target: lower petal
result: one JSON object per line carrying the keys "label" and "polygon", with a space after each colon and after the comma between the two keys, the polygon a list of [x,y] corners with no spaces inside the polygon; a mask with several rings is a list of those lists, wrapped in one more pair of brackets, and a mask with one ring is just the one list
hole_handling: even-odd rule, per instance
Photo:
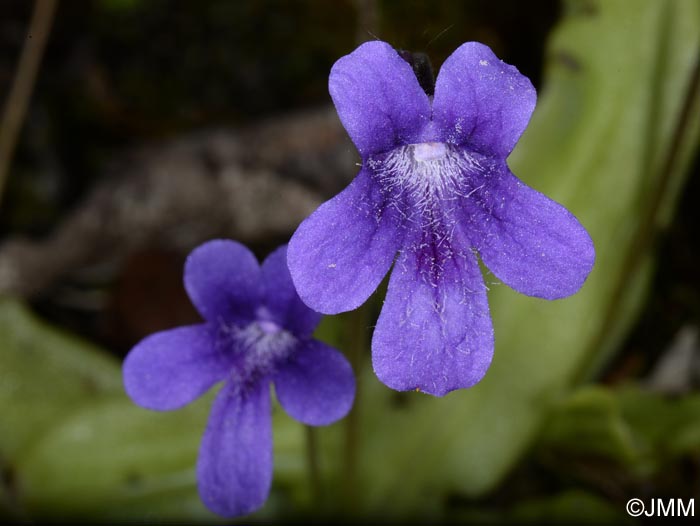
{"label": "lower petal", "polygon": [[124,362],[123,375],[126,393],[139,405],[153,410],[173,410],[188,404],[226,376],[228,364],[224,357],[217,348],[214,336],[210,332],[206,324],[178,328],[156,333],[144,339],[131,350]]}
{"label": "lower petal", "polygon": [[391,388],[402,391],[418,390],[440,397],[454,390],[472,386],[481,380],[489,366],[493,355],[493,330],[489,312],[486,291],[478,264],[472,251],[452,249],[444,242],[441,246],[435,243],[419,244],[404,251],[398,259],[391,276],[386,299],[373,336],[372,353],[374,370],[381,381]]}
{"label": "lower petal", "polygon": [[207,507],[214,512],[225,517],[231,517],[249,514],[261,507],[267,499],[272,479],[273,461],[269,384],[265,379],[245,388],[230,382],[225,385],[216,398],[200,448],[197,470],[197,477],[200,496]]}
{"label": "lower petal", "polygon": [[386,205],[385,199],[377,185],[372,181],[370,173],[363,169],[349,186],[342,192],[322,205],[300,225],[290,241],[288,249],[288,262],[294,284],[302,300],[312,308],[322,313],[331,314],[352,310],[360,306],[375,290],[389,269],[401,242],[395,212]]}
{"label": "lower petal", "polygon": [[328,425],[345,416],[351,408],[355,393],[355,382],[352,369],[348,361],[339,351],[316,340],[310,340],[303,345],[281,369],[274,378],[277,396],[281,405],[290,416],[303,423],[310,425]]}
{"label": "lower petal", "polygon": [[473,246],[478,250],[484,263],[501,281],[521,293],[551,300],[566,297],[578,291],[592,269],[595,258],[593,242],[585,229],[566,208],[526,185],[514,176],[504,163],[487,187],[475,192],[462,210],[466,215],[464,223],[470,231]]}

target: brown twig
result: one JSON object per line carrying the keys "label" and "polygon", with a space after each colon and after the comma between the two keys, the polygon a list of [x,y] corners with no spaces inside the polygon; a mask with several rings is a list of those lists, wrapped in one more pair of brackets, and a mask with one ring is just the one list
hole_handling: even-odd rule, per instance
{"label": "brown twig", "polygon": [[17,70],[5,106],[0,127],[0,200],[4,188],[15,148],[33,89],[54,16],[57,0],[36,0],[26,40],[21,53]]}

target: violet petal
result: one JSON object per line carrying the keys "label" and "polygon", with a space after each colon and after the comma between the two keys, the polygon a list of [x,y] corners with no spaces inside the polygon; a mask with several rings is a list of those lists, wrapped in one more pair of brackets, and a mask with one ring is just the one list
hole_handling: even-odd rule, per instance
{"label": "violet petal", "polygon": [[230,517],[248,514],[263,506],[269,492],[273,471],[273,461],[269,383],[265,378],[246,387],[228,381],[217,395],[200,448],[197,469],[197,477],[200,496],[207,507],[219,515]]}
{"label": "violet petal", "polygon": [[297,420],[309,425],[327,425],[345,416],[352,406],[355,393],[355,382],[352,369],[346,358],[337,350],[317,340],[308,340],[301,345],[299,349],[286,364],[282,366],[274,378],[275,387],[279,402],[288,414]]}
{"label": "violet petal", "polygon": [[516,68],[503,62],[485,45],[475,42],[470,42],[462,45],[447,58],[438,74],[433,105],[433,118],[442,133],[444,142],[466,146],[479,152],[505,158],[512,150],[526,127],[535,106],[536,92],[528,78],[520,74]]}
{"label": "violet petal", "polygon": [[416,389],[437,396],[442,396],[453,390],[470,387],[482,379],[492,359],[494,343],[486,291],[476,259],[469,249],[457,251],[447,251],[444,244],[438,248],[435,244],[422,247],[418,244],[401,252],[393,269],[385,302],[377,323],[372,342],[374,370],[380,380],[393,389],[403,391]]}
{"label": "violet petal", "polygon": [[422,129],[429,122],[431,111],[429,99],[420,86],[411,66],[388,44],[380,41],[371,41],[360,46],[350,54],[338,60],[332,68],[329,80],[329,90],[341,121],[364,159],[372,153],[381,152],[400,144],[417,142]]}
{"label": "violet petal", "polygon": [[490,175],[492,179],[488,187],[475,191],[462,209],[465,228],[469,232],[473,245],[479,252],[483,262],[497,277],[510,287],[524,294],[552,300],[568,296],[579,290],[593,267],[595,256],[593,242],[585,229],[566,208],[526,185],[511,173],[504,161],[500,166],[500,173]]}
{"label": "violet petal", "polygon": [[387,206],[379,187],[373,181],[368,171],[363,169],[349,186],[342,192],[322,205],[298,227],[289,244],[288,262],[293,281],[302,300],[313,309],[328,314],[332,314],[352,310],[361,305],[375,290],[390,267],[396,253],[402,242],[396,210]]}
{"label": "violet petal", "polygon": [[192,302],[203,317],[210,321],[248,321],[253,319],[255,310],[260,298],[260,268],[254,255],[242,244],[229,240],[213,240],[199,246],[187,258],[184,276],[185,287]]}
{"label": "violet petal", "polygon": [[126,357],[123,367],[123,375],[126,392],[137,404],[143,407],[156,410],[173,410],[188,404],[225,377],[228,364],[224,356],[217,350],[214,338],[206,325],[186,326],[156,333],[147,337],[135,346]]}
{"label": "violet petal", "polygon": [[300,336],[310,336],[320,321],[322,315],[309,308],[299,297],[292,281],[287,262],[287,245],[280,247],[269,255],[262,264],[263,302],[274,322]]}

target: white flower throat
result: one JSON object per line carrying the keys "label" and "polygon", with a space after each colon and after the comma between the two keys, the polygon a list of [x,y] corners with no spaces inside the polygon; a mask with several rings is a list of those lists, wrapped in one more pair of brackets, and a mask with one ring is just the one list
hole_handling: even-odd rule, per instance
{"label": "white flower throat", "polygon": [[368,158],[368,165],[384,190],[396,197],[409,197],[413,205],[422,208],[437,198],[446,199],[460,194],[469,175],[485,171],[479,159],[464,148],[438,142],[429,142],[402,146],[383,154]]}
{"label": "white flower throat", "polygon": [[429,143],[422,143],[411,145],[413,149],[413,157],[416,162],[428,162],[440,160],[448,154],[448,149],[446,144],[437,142],[433,142]]}

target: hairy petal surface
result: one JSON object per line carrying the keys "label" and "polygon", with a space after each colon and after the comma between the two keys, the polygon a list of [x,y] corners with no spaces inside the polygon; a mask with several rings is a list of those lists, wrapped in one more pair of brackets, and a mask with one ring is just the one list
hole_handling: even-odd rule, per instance
{"label": "hairy petal surface", "polygon": [[380,41],[371,41],[360,46],[350,54],[338,60],[332,68],[329,80],[329,90],[341,121],[364,159],[369,154],[385,151],[396,146],[416,142],[424,126],[429,122],[431,113],[430,101],[420,86],[411,66],[388,44]]}
{"label": "hairy petal surface", "polygon": [[486,291],[476,259],[469,249],[453,250],[445,242],[441,245],[434,239],[425,239],[402,252],[392,272],[386,299],[375,330],[372,343],[374,370],[380,380],[393,389],[403,391],[416,389],[437,396],[442,396],[453,390],[472,386],[481,380],[491,362],[494,346],[492,325],[489,313]]}
{"label": "hairy petal surface", "polygon": [[263,304],[273,321],[299,336],[308,336],[312,333],[320,321],[322,315],[314,311],[302,302],[294,286],[287,263],[287,246],[281,246],[267,257],[262,266],[262,284]]}
{"label": "hairy petal surface", "polygon": [[277,399],[288,414],[297,420],[309,425],[328,425],[345,416],[352,406],[355,393],[355,382],[352,369],[346,358],[338,351],[317,340],[307,340],[274,377]]}
{"label": "hairy petal surface", "polygon": [[189,296],[196,308],[205,319],[212,321],[249,321],[253,318],[260,296],[260,268],[254,255],[242,244],[229,240],[212,240],[197,247],[188,257],[185,265],[184,282]]}
{"label": "hairy petal surface", "polygon": [[140,406],[155,410],[173,410],[188,404],[225,377],[230,363],[217,348],[215,338],[207,326],[203,324],[194,326],[186,326],[156,333],[145,338],[132,349],[124,362],[123,375],[126,393]]}
{"label": "hairy petal surface", "polygon": [[269,384],[266,379],[261,380],[244,388],[232,382],[227,382],[217,396],[210,417],[200,448],[197,469],[197,477],[200,496],[208,508],[223,516],[230,517],[248,514],[263,506],[269,492],[273,470],[273,460]]}
{"label": "hairy petal surface", "polygon": [[457,145],[463,145],[482,153],[504,158],[511,152],[528,123],[536,102],[536,92],[528,78],[520,74],[516,68],[503,62],[485,45],[475,42],[470,42],[462,45],[445,61],[437,77],[433,105],[433,118],[441,131],[443,141]]}
{"label": "hairy petal surface", "polygon": [[402,242],[396,210],[388,206],[385,198],[367,170],[363,169],[349,186],[342,192],[322,205],[299,226],[288,245],[288,262],[294,284],[302,300],[313,309],[326,314],[333,314],[354,309],[361,305],[377,287],[389,269],[396,253]]}
{"label": "hairy petal surface", "polygon": [[524,294],[551,300],[566,297],[578,291],[593,267],[595,256],[593,242],[585,229],[566,208],[526,185],[511,173],[504,161],[497,168],[497,173],[491,174],[489,184],[475,191],[464,203],[462,210],[464,228],[485,264],[499,279],[512,288]]}

